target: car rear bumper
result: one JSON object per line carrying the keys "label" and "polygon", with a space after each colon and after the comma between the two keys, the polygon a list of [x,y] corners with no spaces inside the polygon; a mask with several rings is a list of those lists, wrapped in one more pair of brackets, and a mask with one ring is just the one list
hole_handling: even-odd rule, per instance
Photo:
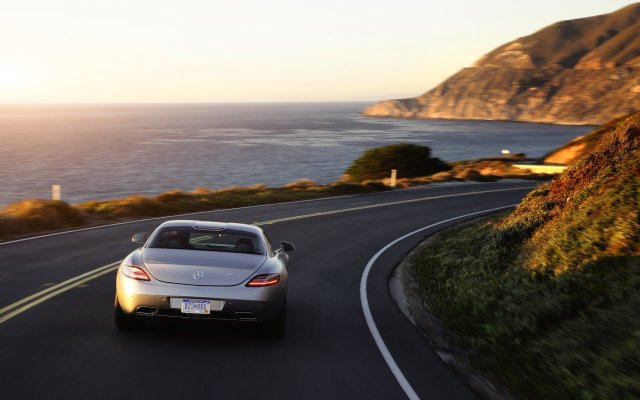
{"label": "car rear bumper", "polygon": [[[275,285],[267,287],[247,287],[243,285],[223,287],[217,286],[201,286],[170,284],[154,280],[150,281],[139,281],[127,278],[118,271],[118,276],[116,280],[116,295],[118,303],[124,313],[146,318],[195,319],[242,322],[259,321],[267,322],[274,321],[279,315],[285,303],[287,287],[286,279]],[[182,313],[180,309],[171,307],[171,298],[181,298],[219,300],[224,301],[224,305],[220,311],[212,311],[207,315]]]}

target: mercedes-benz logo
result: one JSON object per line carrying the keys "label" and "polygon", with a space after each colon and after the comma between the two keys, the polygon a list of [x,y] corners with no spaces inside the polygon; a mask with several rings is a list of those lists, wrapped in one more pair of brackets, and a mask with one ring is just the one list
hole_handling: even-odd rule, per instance
{"label": "mercedes-benz logo", "polygon": [[199,280],[203,278],[204,275],[202,271],[198,270],[197,270],[193,272],[193,277],[195,280]]}

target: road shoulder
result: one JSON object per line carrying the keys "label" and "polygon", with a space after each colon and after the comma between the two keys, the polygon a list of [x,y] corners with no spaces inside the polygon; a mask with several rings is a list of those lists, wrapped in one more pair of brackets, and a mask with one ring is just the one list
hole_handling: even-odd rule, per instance
{"label": "road shoulder", "polygon": [[449,331],[439,318],[432,312],[429,304],[418,294],[419,288],[416,283],[414,258],[423,248],[435,243],[439,240],[439,236],[443,230],[464,226],[489,218],[491,216],[482,216],[482,217],[444,228],[429,235],[406,255],[391,274],[388,282],[390,295],[402,313],[427,341],[425,345],[431,347],[435,352],[460,378],[483,398],[495,400],[510,400],[515,399],[505,388],[494,382],[485,374],[472,368],[469,361],[470,353],[461,343],[460,339],[453,333]]}

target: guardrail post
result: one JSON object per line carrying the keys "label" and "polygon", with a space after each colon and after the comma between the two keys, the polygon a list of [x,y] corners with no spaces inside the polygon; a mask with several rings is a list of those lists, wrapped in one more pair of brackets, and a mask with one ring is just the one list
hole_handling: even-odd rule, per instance
{"label": "guardrail post", "polygon": [[395,187],[396,185],[397,170],[392,168],[391,173],[389,185],[391,187]]}
{"label": "guardrail post", "polygon": [[52,186],[52,200],[55,201],[60,201],[61,199],[61,185],[55,184],[53,185]]}

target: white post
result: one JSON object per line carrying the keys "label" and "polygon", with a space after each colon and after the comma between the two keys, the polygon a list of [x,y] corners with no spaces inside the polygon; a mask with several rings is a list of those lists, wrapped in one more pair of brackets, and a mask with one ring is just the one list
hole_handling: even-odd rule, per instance
{"label": "white post", "polygon": [[395,187],[396,185],[397,170],[396,169],[392,169],[391,172],[391,174],[389,186],[391,187]]}
{"label": "white post", "polygon": [[61,199],[61,185],[54,184],[53,186],[52,184],[52,200],[55,201],[60,201]]}

